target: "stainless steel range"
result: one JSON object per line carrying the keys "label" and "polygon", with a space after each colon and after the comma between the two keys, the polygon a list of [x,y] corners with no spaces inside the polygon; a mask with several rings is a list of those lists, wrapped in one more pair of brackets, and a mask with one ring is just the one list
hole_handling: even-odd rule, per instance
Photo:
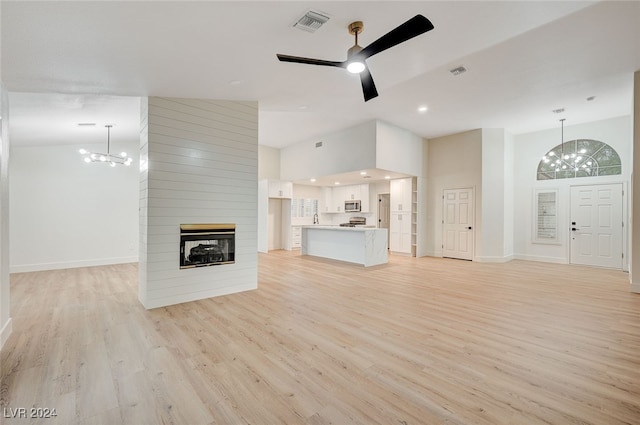
{"label": "stainless steel range", "polygon": [[340,226],[343,227],[353,227],[362,226],[366,225],[366,217],[351,217],[348,223],[341,223]]}

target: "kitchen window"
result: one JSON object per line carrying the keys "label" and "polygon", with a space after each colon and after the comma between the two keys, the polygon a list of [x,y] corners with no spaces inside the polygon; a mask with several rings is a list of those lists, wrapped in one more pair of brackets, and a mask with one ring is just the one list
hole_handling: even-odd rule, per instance
{"label": "kitchen window", "polygon": [[305,199],[301,198],[299,199],[292,199],[291,206],[291,216],[297,218],[312,217],[316,214],[318,214],[319,199]]}

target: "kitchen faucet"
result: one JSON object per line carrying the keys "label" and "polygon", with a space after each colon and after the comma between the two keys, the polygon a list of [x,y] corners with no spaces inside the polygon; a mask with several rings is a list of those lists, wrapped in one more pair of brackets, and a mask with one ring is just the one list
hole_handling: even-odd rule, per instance
{"label": "kitchen faucet", "polygon": [[313,224],[319,224],[319,220],[317,212],[315,215],[314,213],[313,220]]}

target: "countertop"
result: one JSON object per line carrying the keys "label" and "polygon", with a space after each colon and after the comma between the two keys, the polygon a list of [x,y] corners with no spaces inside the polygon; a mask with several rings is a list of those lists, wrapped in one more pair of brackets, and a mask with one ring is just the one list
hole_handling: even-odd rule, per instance
{"label": "countertop", "polygon": [[306,229],[314,229],[348,231],[352,231],[360,232],[376,230],[382,230],[384,229],[379,229],[373,226],[369,227],[359,226],[361,227],[344,227],[336,225],[302,225],[301,228]]}

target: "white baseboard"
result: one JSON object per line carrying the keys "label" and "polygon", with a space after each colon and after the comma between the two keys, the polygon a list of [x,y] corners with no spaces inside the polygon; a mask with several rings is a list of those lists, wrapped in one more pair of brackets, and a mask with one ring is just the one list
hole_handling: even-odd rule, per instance
{"label": "white baseboard", "polygon": [[538,256],[522,254],[514,254],[513,259],[530,261],[541,262],[553,263],[560,264],[568,264],[568,260],[565,258],[556,257]]}
{"label": "white baseboard", "polygon": [[640,283],[631,283],[630,287],[631,285],[630,291],[633,293],[640,293]]}
{"label": "white baseboard", "polygon": [[123,257],[100,259],[85,260],[65,262],[35,264],[13,265],[10,268],[10,273],[18,273],[65,269],[84,267],[101,266],[108,265],[130,263],[135,263],[139,261],[139,256],[133,256],[131,257]]}
{"label": "white baseboard", "polygon": [[514,259],[514,255],[511,255],[503,257],[493,256],[479,256],[474,258],[474,261],[480,262],[491,263],[505,263],[510,261]]}
{"label": "white baseboard", "polygon": [[0,332],[0,351],[8,339],[11,334],[12,330],[12,320],[13,319],[9,318],[2,328]]}

